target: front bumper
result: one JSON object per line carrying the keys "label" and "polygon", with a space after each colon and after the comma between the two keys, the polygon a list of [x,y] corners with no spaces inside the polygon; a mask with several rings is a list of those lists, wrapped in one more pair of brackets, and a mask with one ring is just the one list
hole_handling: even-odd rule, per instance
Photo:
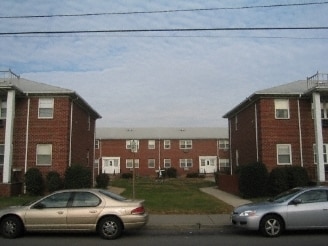
{"label": "front bumper", "polygon": [[259,229],[260,217],[256,216],[257,215],[249,216],[240,216],[237,214],[232,214],[231,217],[231,223],[235,226],[251,230],[257,230]]}

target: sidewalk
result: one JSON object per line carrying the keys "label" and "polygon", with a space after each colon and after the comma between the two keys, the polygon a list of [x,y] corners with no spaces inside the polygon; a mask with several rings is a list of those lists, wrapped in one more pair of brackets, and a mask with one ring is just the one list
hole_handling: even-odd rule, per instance
{"label": "sidewalk", "polygon": [[[219,228],[224,226],[231,225],[230,218],[230,214],[219,214],[197,215],[161,215],[151,214],[147,225],[147,229],[200,229]],[[244,204],[249,203],[251,201],[242,199],[234,195],[225,192],[220,190],[216,187],[210,187],[206,188],[201,188],[200,190],[221,200],[228,204],[232,205],[234,207]]]}

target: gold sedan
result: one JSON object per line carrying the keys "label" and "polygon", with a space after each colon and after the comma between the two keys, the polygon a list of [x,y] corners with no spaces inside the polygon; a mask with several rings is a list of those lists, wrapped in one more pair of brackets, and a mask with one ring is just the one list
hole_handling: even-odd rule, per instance
{"label": "gold sedan", "polygon": [[142,227],[148,222],[148,214],[144,208],[143,201],[133,200],[129,200],[123,197],[102,189],[78,189],[74,190],[64,190],[55,192],[36,201],[27,205],[7,208],[0,210],[0,231],[3,236],[7,238],[15,238],[23,235],[24,232],[35,231],[59,232],[64,231],[92,231],[97,232],[103,239],[115,239],[122,235],[123,229],[137,229]]}

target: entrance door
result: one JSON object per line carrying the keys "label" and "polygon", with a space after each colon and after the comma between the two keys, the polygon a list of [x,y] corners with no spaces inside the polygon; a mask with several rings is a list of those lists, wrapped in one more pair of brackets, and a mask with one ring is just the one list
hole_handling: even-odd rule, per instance
{"label": "entrance door", "polygon": [[116,174],[120,173],[120,158],[118,157],[103,157],[102,160],[102,172],[108,174]]}
{"label": "entrance door", "polygon": [[200,167],[199,169],[201,174],[213,173],[217,171],[217,157],[215,156],[203,156],[198,159],[200,159],[199,164],[200,162]]}

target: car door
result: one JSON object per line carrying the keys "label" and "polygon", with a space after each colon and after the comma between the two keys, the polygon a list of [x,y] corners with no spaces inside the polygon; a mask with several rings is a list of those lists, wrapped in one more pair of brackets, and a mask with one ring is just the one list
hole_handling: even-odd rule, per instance
{"label": "car door", "polygon": [[291,202],[288,206],[288,215],[286,224],[287,228],[319,228],[328,226],[328,205],[327,194],[326,190],[319,189],[317,190],[312,190],[305,192],[296,198],[296,203]]}
{"label": "car door", "polygon": [[86,229],[90,230],[94,228],[96,224],[99,213],[102,211],[101,200],[98,196],[93,193],[85,191],[75,192],[73,197],[72,202],[68,208],[67,213],[67,224],[68,228],[73,230]]}
{"label": "car door", "polygon": [[45,198],[37,203],[33,205],[26,211],[25,216],[25,226],[27,230],[52,230],[65,229],[66,227],[67,205],[70,198],[71,194],[70,192],[59,192],[61,193],[56,193]]}

